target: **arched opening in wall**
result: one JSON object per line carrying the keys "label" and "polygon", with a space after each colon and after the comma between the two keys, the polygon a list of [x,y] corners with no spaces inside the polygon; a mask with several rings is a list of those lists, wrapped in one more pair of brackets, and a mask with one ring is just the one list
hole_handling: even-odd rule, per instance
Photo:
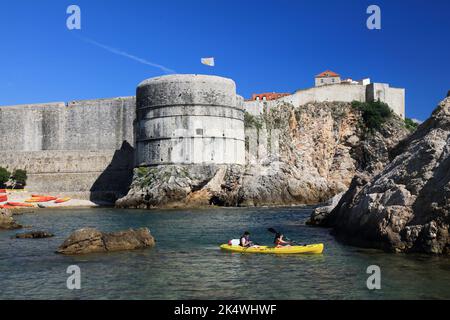
{"label": "arched opening in wall", "polygon": [[262,99],[263,101],[267,101],[267,97],[265,96],[263,96]]}
{"label": "arched opening in wall", "polygon": [[260,97],[258,96],[256,96],[255,100],[258,101],[260,100]]}

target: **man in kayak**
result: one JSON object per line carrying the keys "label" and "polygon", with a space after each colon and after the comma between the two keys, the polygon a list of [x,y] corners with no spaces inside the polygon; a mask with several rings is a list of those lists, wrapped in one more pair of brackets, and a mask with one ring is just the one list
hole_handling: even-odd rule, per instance
{"label": "man in kayak", "polygon": [[245,231],[243,235],[240,238],[240,246],[245,247],[250,247],[254,246],[253,242],[251,241],[250,240],[250,233],[247,231]]}
{"label": "man in kayak", "polygon": [[291,246],[291,242],[289,242],[283,239],[284,237],[284,235],[280,233],[277,233],[274,240],[274,243],[277,248]]}

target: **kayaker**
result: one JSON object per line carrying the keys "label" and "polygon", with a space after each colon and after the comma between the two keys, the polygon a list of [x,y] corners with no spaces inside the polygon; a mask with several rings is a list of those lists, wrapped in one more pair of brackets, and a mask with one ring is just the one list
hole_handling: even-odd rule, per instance
{"label": "kayaker", "polygon": [[251,241],[250,240],[250,233],[247,231],[245,231],[243,235],[240,238],[240,246],[245,247],[249,247],[253,246],[253,242]]}
{"label": "kayaker", "polygon": [[281,247],[290,246],[291,244],[291,242],[289,242],[283,239],[284,237],[284,235],[280,233],[277,233],[274,240],[274,243],[276,247]]}

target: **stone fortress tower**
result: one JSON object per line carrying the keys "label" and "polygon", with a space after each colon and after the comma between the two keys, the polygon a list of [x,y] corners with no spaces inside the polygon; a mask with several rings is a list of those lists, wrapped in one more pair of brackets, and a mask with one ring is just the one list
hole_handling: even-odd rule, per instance
{"label": "stone fortress tower", "polygon": [[245,142],[243,98],[236,95],[236,86],[233,80],[216,76],[183,74],[163,76],[146,80],[139,84],[136,97],[137,111],[137,118],[136,153],[138,166],[147,166],[175,164],[245,164]]}

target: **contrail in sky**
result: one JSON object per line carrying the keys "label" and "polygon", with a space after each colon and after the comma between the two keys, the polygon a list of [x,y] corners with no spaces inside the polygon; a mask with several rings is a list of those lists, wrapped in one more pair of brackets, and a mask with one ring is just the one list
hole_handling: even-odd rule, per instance
{"label": "contrail in sky", "polygon": [[151,62],[128,53],[120,50],[100,43],[91,39],[83,37],[78,36],[80,39],[88,43],[89,43],[106,50],[117,55],[119,55],[133,60],[143,64],[158,68],[164,72],[168,74],[176,73],[176,71],[159,64]]}

